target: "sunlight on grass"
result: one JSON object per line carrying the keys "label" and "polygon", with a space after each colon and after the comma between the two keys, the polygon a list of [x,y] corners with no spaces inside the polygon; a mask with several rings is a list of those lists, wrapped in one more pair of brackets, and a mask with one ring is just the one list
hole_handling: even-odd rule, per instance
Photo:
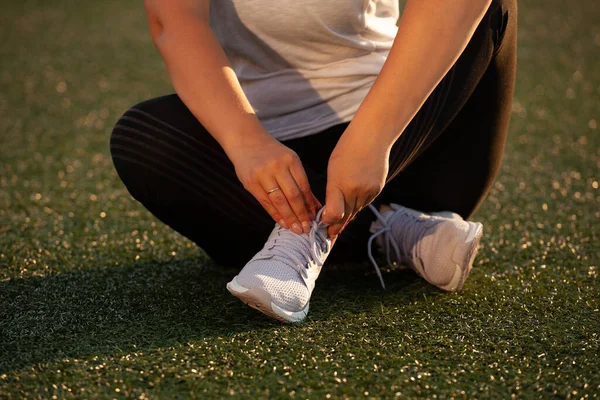
{"label": "sunlight on grass", "polygon": [[240,303],[224,287],[236,271],[212,264],[194,244],[163,226],[129,196],[113,169],[108,149],[110,129],[121,113],[137,101],[172,92],[164,67],[148,36],[140,2],[105,1],[93,3],[24,1],[4,5],[0,21],[0,132],[0,398],[98,397],[107,398],[243,397],[380,398],[394,397],[527,398],[555,395],[560,398],[596,398],[600,392],[599,238],[600,206],[600,23],[596,2],[589,0],[575,2],[531,0],[520,3],[519,71],[509,143],[500,176],[476,217],[486,227],[479,258],[462,294],[446,294],[433,290],[407,270],[384,270],[388,290],[382,291],[369,265],[336,265],[325,268],[315,291],[308,323],[283,327]]}

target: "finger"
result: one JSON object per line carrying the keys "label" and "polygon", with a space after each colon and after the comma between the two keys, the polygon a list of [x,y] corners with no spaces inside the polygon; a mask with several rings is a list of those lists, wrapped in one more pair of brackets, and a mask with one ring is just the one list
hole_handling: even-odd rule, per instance
{"label": "finger", "polygon": [[328,232],[330,236],[330,238],[334,238],[338,236],[343,230],[349,221],[351,221],[355,214],[356,200],[355,198],[349,198],[351,199],[346,198],[344,205],[345,209],[345,214],[343,218],[335,223],[334,223],[332,227],[328,228]]}
{"label": "finger", "polygon": [[290,170],[291,174],[302,194],[309,213],[312,219],[316,216],[316,209],[314,200],[315,198],[312,192],[308,178],[302,164],[299,162],[291,165]]}
{"label": "finger", "polygon": [[249,191],[259,202],[262,206],[273,219],[280,225],[286,229],[289,229],[289,227],[276,208],[273,204],[261,185],[256,185],[251,187]]}
{"label": "finger", "polygon": [[337,238],[337,237],[341,231],[343,226],[344,225],[340,223],[336,223],[332,225],[330,225],[327,229],[328,235],[330,239],[334,239]]}
{"label": "finger", "polygon": [[356,217],[356,215],[366,207],[370,202],[368,199],[364,198],[362,199],[358,199],[354,210],[354,215],[352,218]]}
{"label": "finger", "polygon": [[334,238],[338,236],[347,226],[355,217],[357,214],[358,210],[355,209],[355,205],[353,204],[345,203],[346,210],[346,214],[344,218],[328,227],[328,233],[330,238]]}
{"label": "finger", "polygon": [[346,227],[350,219],[344,218],[343,220],[328,227],[328,234],[330,238],[334,238],[341,234],[342,232]]}
{"label": "finger", "polygon": [[[309,233],[311,216],[305,200],[305,196],[290,171],[284,171],[277,175],[277,180],[292,210],[301,224],[304,233]],[[308,188],[309,192],[310,188]]]}
{"label": "finger", "polygon": [[373,195],[365,196],[358,200],[357,203],[356,211],[357,213],[367,206],[372,203],[373,200],[377,197],[378,193],[376,193]]}
{"label": "finger", "polygon": [[358,213],[358,211],[357,211],[350,213],[349,217],[344,220],[342,228],[340,231],[341,232],[346,229],[346,228],[354,219]]}
{"label": "finger", "polygon": [[[300,222],[297,218],[288,201],[280,184],[274,179],[262,184],[263,189],[276,210],[290,229],[297,234],[302,234],[302,228]],[[266,193],[275,188],[279,189],[270,193]]]}
{"label": "finger", "polygon": [[325,210],[323,213],[323,222],[326,224],[332,225],[337,223],[342,220],[345,214],[345,206],[344,195],[340,188],[335,185],[328,182],[326,190],[326,199]]}

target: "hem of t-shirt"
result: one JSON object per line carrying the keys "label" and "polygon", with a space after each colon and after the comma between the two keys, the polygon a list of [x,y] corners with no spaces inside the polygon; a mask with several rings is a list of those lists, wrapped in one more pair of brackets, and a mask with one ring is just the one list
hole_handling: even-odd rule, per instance
{"label": "hem of t-shirt", "polygon": [[350,115],[344,118],[341,118],[337,115],[333,115],[332,118],[322,119],[319,123],[308,126],[303,126],[302,130],[290,132],[289,134],[283,135],[278,135],[275,133],[270,133],[273,137],[280,141],[285,141],[309,136],[317,134],[326,130],[334,126],[350,122],[353,118],[356,111]]}
{"label": "hem of t-shirt", "polygon": [[292,128],[288,127],[284,129],[272,130],[269,131],[270,135],[280,141],[283,141],[300,138],[317,134],[330,128],[336,125],[347,123],[353,119],[364,98],[372,86],[372,82],[361,89],[364,93],[359,102],[352,107],[344,110],[343,114],[338,113],[334,113],[311,124],[306,124],[298,125]]}

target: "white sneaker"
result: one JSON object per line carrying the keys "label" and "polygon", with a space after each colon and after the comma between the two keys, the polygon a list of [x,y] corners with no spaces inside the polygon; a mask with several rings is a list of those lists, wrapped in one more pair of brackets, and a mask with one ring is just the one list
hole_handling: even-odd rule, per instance
{"label": "white sneaker", "polygon": [[[471,269],[482,233],[482,223],[464,221],[457,213],[445,212],[427,214],[395,204],[390,204],[391,209],[380,214],[372,205],[369,206],[378,218],[372,224],[370,230],[373,234],[369,240],[368,245],[369,256],[375,267],[383,287],[385,287],[379,268],[372,255],[372,242],[376,239],[379,246],[386,255],[389,263],[393,265],[401,263],[409,266],[428,282],[446,291],[457,291],[461,289]],[[394,263],[390,259],[391,250],[395,256]]]}
{"label": "white sneaker", "polygon": [[317,215],[316,220],[311,222],[311,229],[309,233],[299,235],[276,224],[265,245],[226,286],[229,291],[245,303],[271,317],[284,322],[301,322],[306,316],[309,309],[309,301],[317,278],[324,262],[331,250],[331,242],[328,237],[326,227],[321,221],[322,208]]}

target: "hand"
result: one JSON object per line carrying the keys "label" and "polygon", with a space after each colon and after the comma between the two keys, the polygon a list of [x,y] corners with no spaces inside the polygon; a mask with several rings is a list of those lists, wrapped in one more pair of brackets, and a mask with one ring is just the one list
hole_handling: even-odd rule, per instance
{"label": "hand", "polygon": [[[286,229],[290,229],[297,234],[310,232],[310,221],[316,216],[316,208],[321,208],[320,204],[312,192],[305,171],[299,158],[296,153],[270,136],[249,144],[247,143],[234,149],[228,149],[227,153],[234,165],[238,178],[246,189],[255,197],[276,222]],[[279,190],[268,192],[278,187]]]}
{"label": "hand", "polygon": [[390,147],[379,145],[369,145],[348,135],[344,134],[338,143],[329,159],[325,209],[322,220],[329,225],[328,232],[331,239],[335,239],[343,229],[356,215],[360,210],[368,205],[382,190],[387,178]]}

